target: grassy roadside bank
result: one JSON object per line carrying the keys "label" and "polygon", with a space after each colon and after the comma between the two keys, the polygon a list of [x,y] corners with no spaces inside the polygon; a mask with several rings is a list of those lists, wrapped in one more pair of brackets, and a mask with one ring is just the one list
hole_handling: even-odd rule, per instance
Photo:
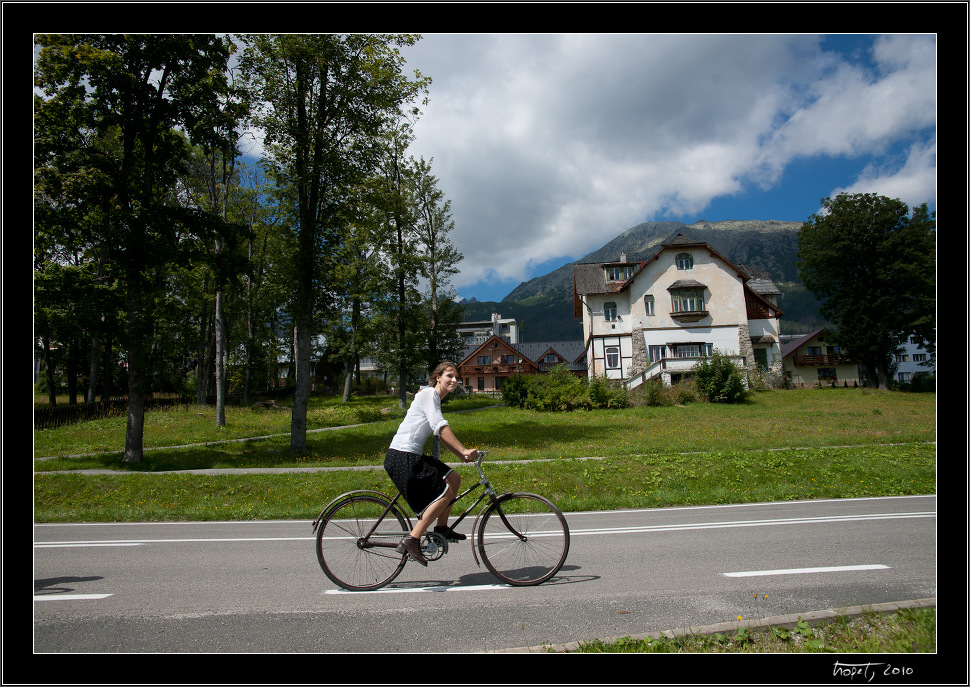
{"label": "grassy roadside bank", "polygon": [[[743,405],[692,404],[685,406],[548,414],[499,407],[458,413],[491,402],[482,399],[446,405],[444,412],[466,445],[490,448],[493,460],[563,459],[552,462],[489,466],[488,474],[498,489],[542,492],[566,511],[936,493],[935,428],[935,394],[910,394],[854,389],[780,391],[755,394]],[[287,455],[289,409],[229,409],[227,429],[215,428],[209,409],[153,412],[146,423],[146,447],[168,447],[148,451],[141,465],[121,464],[121,453],[106,450],[123,445],[124,417],[35,432],[34,457],[91,453],[82,457],[35,460],[34,513],[35,522],[272,519],[312,519],[332,497],[354,488],[393,490],[383,470],[274,474],[197,475],[178,471],[211,468],[379,466],[401,414],[385,397],[344,404],[320,400],[311,411],[311,429],[365,422],[362,426],[310,433],[306,455]],[[119,471],[108,475],[57,474],[53,471],[86,469]],[[460,468],[467,484],[473,480],[473,467]],[[121,474],[126,470],[173,474]],[[603,460],[568,460],[593,456]]]}
{"label": "grassy roadside bank", "polygon": [[936,607],[928,608],[904,608],[891,613],[864,612],[854,616],[840,615],[832,620],[811,624],[799,618],[793,626],[779,625],[750,629],[740,625],[736,631],[707,634],[690,633],[673,637],[662,636],[626,637],[611,641],[596,640],[581,643],[575,653],[758,653],[794,654],[815,653],[861,654],[876,653],[935,653],[937,649]]}

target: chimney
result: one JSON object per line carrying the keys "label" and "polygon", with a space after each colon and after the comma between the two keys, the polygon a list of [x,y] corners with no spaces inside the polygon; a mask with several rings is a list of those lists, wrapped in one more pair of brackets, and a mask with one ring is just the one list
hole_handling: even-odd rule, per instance
{"label": "chimney", "polygon": [[627,259],[626,253],[624,252],[620,254],[620,262],[622,263],[626,263]]}

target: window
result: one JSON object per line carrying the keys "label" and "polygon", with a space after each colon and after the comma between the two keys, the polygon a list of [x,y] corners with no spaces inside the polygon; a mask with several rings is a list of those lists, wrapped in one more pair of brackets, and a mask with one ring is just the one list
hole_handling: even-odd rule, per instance
{"label": "window", "polygon": [[694,265],[693,256],[689,253],[678,253],[675,258],[677,269],[680,270],[692,269]]}
{"label": "window", "polygon": [[655,313],[655,300],[653,296],[648,294],[644,296],[644,301],[645,311],[647,316],[653,316]]}
{"label": "window", "polygon": [[660,345],[650,345],[648,348],[649,363],[653,363],[658,362],[666,357],[666,346]]}
{"label": "window", "polygon": [[515,355],[501,355],[500,360],[501,364],[515,364]]}
{"label": "window", "polygon": [[480,365],[486,365],[490,364],[490,356],[477,356],[477,364]]}
{"label": "window", "polygon": [[557,354],[547,354],[544,358],[544,363],[558,363],[559,361]]}
{"label": "window", "polygon": [[604,316],[607,321],[615,321],[617,318],[617,308],[615,302],[608,302],[604,304]]}
{"label": "window", "polygon": [[704,303],[703,289],[689,288],[691,289],[680,289],[671,292],[672,298],[672,313],[705,311]]}
{"label": "window", "polygon": [[673,347],[675,357],[684,358],[695,358],[703,356],[711,356],[713,353],[713,343],[686,343],[684,344],[678,344]]}
{"label": "window", "polygon": [[611,266],[606,268],[607,277],[607,281],[625,281],[633,276],[633,265],[629,266]]}
{"label": "window", "polygon": [[681,344],[676,346],[676,355],[681,358],[690,357],[700,357],[700,346],[696,344]]}
{"label": "window", "polygon": [[606,347],[606,365],[607,369],[616,369],[620,367],[620,362],[619,347],[614,346]]}

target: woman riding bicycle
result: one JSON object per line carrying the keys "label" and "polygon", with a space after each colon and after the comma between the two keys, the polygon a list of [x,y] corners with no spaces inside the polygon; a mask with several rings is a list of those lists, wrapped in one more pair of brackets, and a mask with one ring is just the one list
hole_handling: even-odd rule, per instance
{"label": "woman riding bicycle", "polygon": [[[438,522],[433,530],[449,539],[465,539],[464,535],[453,532],[447,525],[453,502],[459,492],[460,476],[440,460],[438,453],[439,442],[465,462],[474,462],[478,456],[478,449],[466,449],[457,438],[442,414],[441,401],[456,388],[459,383],[457,365],[446,361],[438,365],[432,373],[427,386],[417,392],[386,454],[384,466],[392,481],[402,494],[419,519],[409,534],[403,538],[398,546],[398,553],[406,552],[423,565],[427,566],[427,560],[422,553],[420,539],[433,522]],[[434,456],[422,455],[425,442],[432,433],[436,436]]]}

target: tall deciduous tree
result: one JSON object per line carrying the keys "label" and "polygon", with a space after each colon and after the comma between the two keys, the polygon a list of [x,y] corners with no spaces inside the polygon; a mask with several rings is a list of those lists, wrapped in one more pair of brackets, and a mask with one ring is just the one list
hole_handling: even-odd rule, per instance
{"label": "tall deciduous tree", "polygon": [[873,194],[841,194],[836,197],[822,199],[822,211],[811,216],[801,229],[798,252],[800,276],[806,286],[821,301],[821,313],[837,326],[836,341],[847,355],[859,361],[868,377],[878,381],[879,388],[887,388],[893,366],[894,355],[901,344],[911,337],[923,344],[931,353],[935,351],[935,213],[930,213],[924,203],[911,211],[903,201]]}
{"label": "tall deciduous tree", "polygon": [[[35,84],[44,94],[35,99],[35,147],[40,158],[70,154],[83,160],[78,164],[97,170],[108,185],[111,206],[102,230],[111,234],[102,244],[111,250],[110,260],[120,266],[126,295],[126,333],[129,407],[124,461],[142,460],[145,402],[150,391],[148,383],[152,323],[151,304],[158,285],[150,279],[160,265],[179,259],[178,231],[205,233],[214,229],[210,219],[171,205],[168,196],[188,154],[184,135],[193,143],[217,145],[221,132],[210,127],[211,113],[218,110],[227,88],[226,71],[231,48],[229,41],[212,35],[111,35],[47,35],[35,39],[41,50],[37,59]],[[109,156],[87,142],[111,135],[118,141],[117,150]]]}
{"label": "tall deciduous tree", "polygon": [[427,84],[418,74],[412,81],[403,74],[403,59],[397,47],[415,43],[415,36],[305,34],[301,35],[250,35],[241,38],[246,47],[239,64],[254,94],[254,124],[265,132],[266,149],[273,163],[278,185],[291,212],[296,241],[293,269],[294,296],[290,307],[295,326],[296,383],[291,423],[290,453],[306,451],[306,418],[310,384],[310,352],[314,323],[321,295],[326,293],[326,261],[340,235],[341,209],[346,200],[345,190],[357,183],[374,166],[376,147],[383,133],[394,124],[402,109],[414,101]]}
{"label": "tall deciduous tree", "polygon": [[451,214],[451,201],[445,199],[443,191],[438,187],[438,180],[431,172],[431,164],[422,159],[416,162],[413,172],[413,196],[418,216],[415,226],[416,246],[420,258],[421,274],[427,282],[426,362],[429,374],[443,359],[453,359],[459,355],[463,347],[463,341],[457,330],[464,310],[454,302],[455,293],[450,282],[451,277],[459,272],[458,265],[464,257],[451,241],[449,235],[455,226]]}

